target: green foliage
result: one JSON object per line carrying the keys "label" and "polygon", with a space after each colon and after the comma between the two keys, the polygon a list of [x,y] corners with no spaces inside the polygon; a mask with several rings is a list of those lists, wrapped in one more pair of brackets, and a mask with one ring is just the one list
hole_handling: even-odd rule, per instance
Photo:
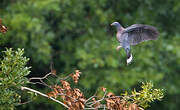
{"label": "green foliage", "polygon": [[5,54],[2,60],[1,59],[0,67],[1,71],[0,72],[0,106],[1,110],[13,110],[14,106],[15,106],[19,103],[20,103],[21,96],[18,91],[21,91],[19,90],[21,86],[26,84],[28,83],[28,79],[24,76],[26,76],[30,73],[29,68],[30,70],[30,67],[26,67],[26,63],[27,63],[29,59],[25,57],[23,57],[24,51],[23,49],[17,49],[17,51],[13,51],[12,49],[8,49],[3,53]]}
{"label": "green foliage", "polygon": [[131,92],[131,95],[130,95],[126,92],[122,95],[124,96],[126,100],[130,100],[130,102],[136,103],[138,105],[144,108],[146,108],[150,106],[149,103],[151,103],[156,100],[160,100],[164,97],[163,90],[161,89],[154,89],[153,86],[152,82],[145,82],[147,83],[142,83],[142,84],[141,88],[143,89],[137,92],[137,91],[135,88],[134,91]]}

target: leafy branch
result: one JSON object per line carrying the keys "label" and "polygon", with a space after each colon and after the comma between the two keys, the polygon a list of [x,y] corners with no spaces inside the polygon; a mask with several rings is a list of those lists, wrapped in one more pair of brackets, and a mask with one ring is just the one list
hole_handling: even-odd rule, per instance
{"label": "leafy branch", "polygon": [[21,94],[19,93],[20,87],[28,83],[29,82],[27,78],[24,76],[27,76],[30,72],[30,67],[27,67],[26,64],[29,60],[28,58],[24,57],[23,58],[24,50],[22,49],[17,49],[17,51],[13,51],[10,47],[10,49],[6,49],[6,51],[2,52],[5,54],[1,60],[0,65],[0,102],[1,110],[6,110],[11,108],[12,109],[21,102]]}
{"label": "leafy branch", "polygon": [[135,89],[129,94],[126,92],[121,95],[122,96],[117,96],[110,92],[108,92],[106,88],[102,87],[100,92],[104,92],[102,96],[98,96],[97,93],[98,91],[92,96],[88,98],[85,97],[83,92],[79,91],[81,90],[77,88],[72,88],[70,83],[67,80],[67,78],[72,78],[75,84],[77,84],[80,77],[81,72],[78,70],[64,78],[60,78],[60,85],[54,84],[56,85],[49,85],[44,82],[42,82],[42,79],[48,79],[47,76],[51,75],[56,76],[56,72],[53,72],[56,70],[54,70],[52,71],[44,76],[45,77],[40,77],[30,78],[30,80],[34,79],[39,80],[43,83],[44,86],[47,86],[51,88],[52,90],[44,97],[52,98],[56,99],[56,98],[60,97],[63,104],[63,106],[64,106],[70,110],[81,110],[96,109],[94,110],[103,109],[107,109],[126,110],[143,110],[150,105],[149,104],[149,103],[154,101],[155,100],[159,100],[163,98],[163,93],[161,89],[155,89],[154,90],[153,85],[151,82],[143,83],[141,87],[143,89],[138,92]]}

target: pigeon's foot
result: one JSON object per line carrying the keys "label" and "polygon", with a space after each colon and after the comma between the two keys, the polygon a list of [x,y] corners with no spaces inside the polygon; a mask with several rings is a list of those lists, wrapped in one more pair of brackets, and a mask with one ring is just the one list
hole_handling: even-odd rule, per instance
{"label": "pigeon's foot", "polygon": [[121,50],[119,49],[122,48],[122,46],[117,46],[116,49],[117,51]]}
{"label": "pigeon's foot", "polygon": [[132,55],[132,53],[129,58],[127,60],[127,65],[131,63],[133,58]]}

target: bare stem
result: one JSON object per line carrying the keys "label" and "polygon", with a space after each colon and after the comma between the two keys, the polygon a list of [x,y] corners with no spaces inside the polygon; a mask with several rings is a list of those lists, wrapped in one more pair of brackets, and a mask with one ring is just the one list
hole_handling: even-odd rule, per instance
{"label": "bare stem", "polygon": [[48,77],[48,76],[52,74],[53,73],[49,73],[47,74],[43,77],[34,77],[29,79],[29,80],[40,79],[38,80],[43,79],[44,79]]}
{"label": "bare stem", "polygon": [[55,99],[51,97],[47,97],[49,96],[45,94],[33,89],[26,87],[21,87],[21,90],[26,90],[36,93],[40,95],[48,98],[60,104],[69,109],[69,107],[65,104],[60,101]]}

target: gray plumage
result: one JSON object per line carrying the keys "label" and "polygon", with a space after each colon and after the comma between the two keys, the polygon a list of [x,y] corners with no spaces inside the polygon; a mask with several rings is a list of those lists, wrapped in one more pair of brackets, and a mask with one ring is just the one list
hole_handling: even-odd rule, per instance
{"label": "gray plumage", "polygon": [[144,41],[152,40],[156,40],[158,37],[159,33],[155,27],[149,25],[137,24],[132,25],[126,28],[124,28],[117,22],[113,22],[111,25],[116,27],[117,31],[116,37],[120,44],[121,45],[117,46],[117,50],[119,50],[121,47],[125,49],[127,56],[127,64],[131,63],[132,59],[132,55],[130,51],[130,46],[132,45],[136,45]]}

